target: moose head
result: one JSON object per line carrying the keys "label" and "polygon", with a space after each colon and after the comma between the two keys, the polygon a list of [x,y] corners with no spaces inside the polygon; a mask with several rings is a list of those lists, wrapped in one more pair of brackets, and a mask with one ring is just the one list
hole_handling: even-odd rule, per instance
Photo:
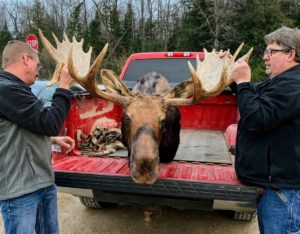
{"label": "moose head", "polygon": [[[243,46],[243,42],[231,58],[227,57],[220,58],[216,51],[208,52],[204,49],[204,60],[200,61],[197,57],[196,71],[190,63],[188,63],[191,74],[191,78],[170,89],[167,80],[159,74],[155,73],[146,74],[142,77],[137,85],[131,90],[110,70],[101,69],[101,77],[106,89],[105,91],[99,89],[97,85],[96,78],[108,47],[107,43],[92,65],[90,65],[90,60],[92,48],[86,53],[82,50],[83,39],[79,42],[73,37],[72,43],[65,34],[62,43],[53,35],[57,45],[57,49],[53,47],[39,29],[39,34],[44,46],[57,63],[57,66],[50,84],[54,84],[59,78],[59,73],[63,63],[67,63],[70,75],[92,95],[112,102],[123,106],[122,126],[121,124],[123,143],[127,146],[130,171],[132,179],[138,183],[153,184],[159,176],[159,162],[171,162],[175,156],[179,144],[180,122],[180,114],[178,106],[189,105],[219,94],[228,86],[232,83],[230,76],[230,71],[239,53]],[[251,48],[242,58],[248,62],[252,50]]]}

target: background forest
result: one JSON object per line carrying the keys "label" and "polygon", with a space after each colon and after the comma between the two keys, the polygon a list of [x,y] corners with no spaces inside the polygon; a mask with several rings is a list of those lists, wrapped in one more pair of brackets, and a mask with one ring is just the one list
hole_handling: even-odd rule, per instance
{"label": "background forest", "polygon": [[[80,0],[36,0],[32,1],[12,0],[6,0],[0,2],[0,50],[1,54],[8,40],[15,39],[24,40],[29,33],[37,33],[37,29],[41,28],[47,38],[54,43],[52,32],[61,40],[64,31],[69,37],[74,36],[78,39],[84,38],[84,45],[86,52],[89,46],[93,47],[93,57],[99,54],[105,43],[109,42],[109,51],[103,66],[119,73],[127,57],[132,53],[144,51],[202,51],[204,47],[210,51],[213,47],[218,50],[225,49],[235,50],[242,41],[246,44],[243,52],[253,46],[254,52],[250,60],[253,78],[257,80],[264,77],[264,65],[261,59],[265,46],[263,36],[281,26],[297,27],[300,23],[300,0]],[[54,69],[54,62],[39,43],[39,48],[41,60],[43,67],[41,77],[48,80]]]}

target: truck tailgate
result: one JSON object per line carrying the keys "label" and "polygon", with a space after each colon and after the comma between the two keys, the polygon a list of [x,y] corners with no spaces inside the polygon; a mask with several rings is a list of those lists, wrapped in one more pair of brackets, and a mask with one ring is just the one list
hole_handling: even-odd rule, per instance
{"label": "truck tailgate", "polygon": [[[252,188],[241,184],[238,180],[235,173],[234,167],[227,165],[232,163],[225,142],[224,136],[222,131],[199,130],[185,129],[181,133],[181,139],[180,148],[177,153],[176,160],[169,163],[160,163],[160,175],[157,181],[153,185],[136,184],[131,178],[127,158],[123,158],[127,155],[126,151],[117,152],[115,155],[102,157],[76,156],[66,156],[54,155],[53,167],[56,175],[56,182],[58,186],[92,189],[140,194],[148,194],[164,196],[195,198],[204,198],[242,201],[255,199],[258,194],[257,188]],[[185,159],[188,158],[192,161],[180,160],[182,153]]]}
{"label": "truck tailgate", "polygon": [[255,201],[259,193],[259,189],[254,187],[245,186],[240,183],[237,178],[233,167],[224,166],[208,165],[201,163],[193,163],[173,162],[166,164],[160,163],[160,175],[157,181],[153,184],[138,184],[133,181],[130,176],[127,159],[103,157],[99,158],[89,157],[70,156],[58,159],[52,164],[55,171],[56,183],[59,186],[75,188],[88,189],[122,193],[126,193],[162,196],[177,197],[183,198],[232,200],[239,201]]}

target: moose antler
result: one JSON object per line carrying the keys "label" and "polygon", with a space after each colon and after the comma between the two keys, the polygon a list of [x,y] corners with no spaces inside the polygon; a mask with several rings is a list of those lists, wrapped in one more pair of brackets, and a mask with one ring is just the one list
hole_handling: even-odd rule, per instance
{"label": "moose antler", "polygon": [[65,34],[62,42],[60,42],[54,34],[52,34],[54,38],[57,45],[56,50],[51,44],[44,36],[41,30],[39,28],[39,33],[41,40],[44,45],[46,49],[52,57],[57,63],[57,64],[52,80],[48,84],[49,87],[59,80],[59,74],[63,64],[68,64],[69,73],[72,77],[76,81],[84,87],[88,91],[93,95],[115,102],[121,105],[126,105],[130,99],[121,95],[111,93],[102,91],[98,88],[96,80],[98,72],[106,53],[109,44],[106,44],[101,52],[95,60],[93,64],[90,67],[90,62],[92,50],[91,46],[86,54],[82,49],[83,38],[79,43],[74,36],[72,43]]}
{"label": "moose antler", "polygon": [[[222,58],[218,55],[215,50],[209,53],[205,48],[204,51],[204,57],[205,59],[201,62],[197,56],[197,60],[196,58],[197,63],[196,72],[190,62],[188,62],[189,68],[191,72],[192,76],[195,76],[202,81],[203,89],[203,96],[215,96],[219,94],[225,87],[229,86],[232,82],[230,75],[231,69],[236,59],[244,44],[245,43],[241,43],[241,44],[232,57],[230,58],[226,56]],[[252,47],[242,58],[248,62],[253,49]]]}
{"label": "moose antler", "polygon": [[70,50],[73,50],[72,56],[77,70],[80,75],[85,75],[89,72],[90,68],[90,62],[92,49],[90,46],[88,52],[85,53],[82,49],[82,47],[84,40],[78,42],[74,36],[72,39],[72,43],[69,39],[65,33],[64,38],[61,43],[53,33],[52,34],[58,48],[54,48],[48,40],[44,36],[41,30],[39,28],[39,34],[40,38],[46,49],[55,61],[56,61],[57,65],[55,71],[51,80],[47,85],[50,86],[57,82],[59,78],[60,71],[63,65],[67,63]]}
{"label": "moose antler", "polygon": [[[172,161],[176,153],[179,142],[180,122],[180,111],[174,106],[189,105],[209,97],[219,94],[227,86],[232,82],[230,78],[230,71],[242,45],[234,55],[233,58],[220,58],[215,51],[208,53],[205,49],[205,57],[202,62],[197,57],[197,65],[195,71],[190,62],[188,65],[192,74],[192,78],[183,82],[177,86],[168,93],[169,89],[166,79],[156,73],[144,76],[140,83],[144,85],[140,94],[138,87],[134,93],[126,87],[126,86],[112,71],[103,69],[101,71],[101,77],[106,89],[105,91],[99,89],[96,80],[98,72],[107,51],[108,45],[105,46],[90,68],[90,56],[83,53],[82,49],[74,37],[71,43],[66,36],[63,42],[59,42],[55,39],[59,48],[55,49],[40,32],[41,37],[46,49],[59,65],[67,62],[70,75],[88,91],[95,96],[121,105],[124,109],[121,128],[124,141],[128,149],[128,159],[131,176],[135,182],[151,184],[155,182],[159,175],[159,163]],[[84,57],[88,57],[85,64],[87,68],[84,72],[79,61]],[[160,88],[148,91],[148,87],[153,86],[153,84],[160,84]],[[74,55],[81,52],[80,56]],[[155,91],[163,90],[162,93]],[[251,52],[248,52],[248,58]]]}
{"label": "moose antler", "polygon": [[[107,43],[92,65],[90,67],[90,61],[92,49],[91,46],[87,53],[83,52],[82,48],[83,40],[78,43],[74,36],[72,43],[65,34],[64,39],[61,43],[53,33],[57,46],[56,50],[44,36],[40,29],[39,34],[46,49],[58,64],[52,80],[51,79],[50,85],[59,79],[59,70],[63,63],[67,63],[71,77],[88,90],[93,95],[119,104],[126,107],[134,96],[126,86],[112,71],[103,69],[101,71],[101,76],[107,91],[100,90],[97,85],[96,77],[106,53],[108,47]],[[232,82],[230,75],[231,69],[236,59],[244,44],[242,43],[231,58],[226,56],[221,58],[215,50],[208,52],[204,48],[204,60],[201,62],[197,56],[196,63],[196,71],[189,61],[188,65],[193,78],[185,81],[177,86],[164,97],[166,105],[175,106],[189,105],[207,98],[217,95],[223,91],[225,87],[229,86]],[[242,58],[246,61],[248,61],[253,49],[252,47]]]}
{"label": "moose antler", "polygon": [[[219,94],[232,83],[230,72],[234,63],[244,44],[243,42],[241,44],[232,57],[220,57],[218,53],[214,50],[211,53],[204,49],[204,60],[200,61],[197,55],[196,60],[196,72],[189,61],[188,64],[192,77],[192,78],[183,82],[176,86],[164,97],[166,105],[173,106],[189,105]],[[106,88],[112,92],[127,96],[133,96],[124,83],[114,75],[112,71],[102,69],[101,76],[106,87]],[[248,61],[253,50],[252,47],[241,59]]]}
{"label": "moose antler", "polygon": [[[215,96],[219,94],[227,87],[233,82],[231,78],[231,70],[234,63],[244,44],[242,43],[231,58],[226,56],[222,57],[213,49],[211,53],[204,49],[204,60],[200,61],[197,55],[196,62],[196,71],[193,67],[189,61],[188,64],[190,71],[192,75],[192,80],[187,80],[174,88],[169,94],[166,101],[168,105],[176,106],[187,105],[200,101],[207,98]],[[252,47],[245,55],[240,58],[248,62],[253,49]],[[193,94],[193,98],[189,99],[173,98],[177,96],[186,97],[192,96]],[[197,81],[197,86],[194,85],[194,81]]]}

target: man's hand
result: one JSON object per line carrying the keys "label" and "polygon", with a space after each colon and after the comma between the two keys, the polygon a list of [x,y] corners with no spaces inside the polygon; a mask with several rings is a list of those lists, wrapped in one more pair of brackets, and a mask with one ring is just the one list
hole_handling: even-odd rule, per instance
{"label": "man's hand", "polygon": [[218,54],[220,58],[222,58],[226,56],[226,57],[231,58],[232,56],[229,50],[225,51],[222,50],[216,53]]}
{"label": "man's hand", "polygon": [[53,144],[57,144],[61,146],[61,147],[65,147],[67,149],[66,154],[67,154],[73,149],[75,145],[75,140],[68,136],[57,136],[55,137],[51,137],[51,140]]}
{"label": "man's hand", "polygon": [[[251,80],[251,70],[247,62],[246,62],[241,58],[234,63],[234,64],[231,71],[231,79],[237,84],[245,82],[250,82]],[[225,51],[221,50],[222,51],[217,52],[220,58],[226,57],[231,58],[232,56],[229,51],[230,50]]]}
{"label": "man's hand", "polygon": [[247,62],[246,62],[242,59],[238,59],[234,64],[231,71],[231,78],[234,82],[238,84],[241,83],[246,82],[250,82],[251,80],[251,70]]}
{"label": "man's hand", "polygon": [[61,70],[60,75],[60,79],[59,88],[69,89],[72,84],[73,82],[74,84],[74,79],[70,76],[67,65],[65,64]]}

